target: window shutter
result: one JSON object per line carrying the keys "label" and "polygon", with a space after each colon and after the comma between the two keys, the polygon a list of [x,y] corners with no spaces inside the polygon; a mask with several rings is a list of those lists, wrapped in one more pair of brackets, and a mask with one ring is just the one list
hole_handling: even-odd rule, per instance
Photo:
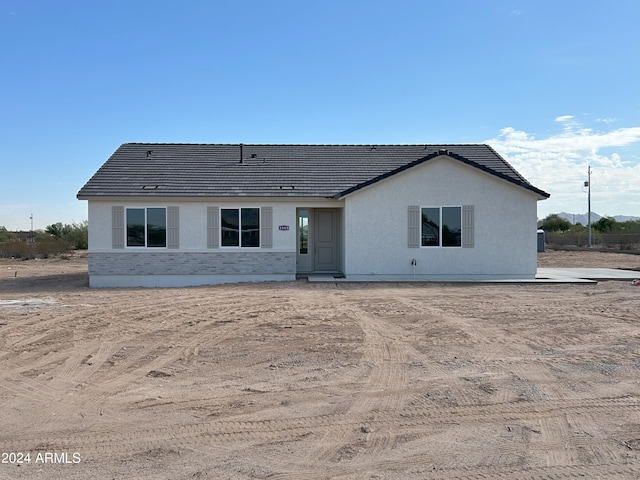
{"label": "window shutter", "polygon": [[168,206],[167,209],[167,248],[174,249],[179,249],[179,206]]}
{"label": "window shutter", "polygon": [[474,205],[464,205],[462,208],[462,248],[474,248]]}
{"label": "window shutter", "polygon": [[124,249],[124,206],[112,206],[112,249]]}
{"label": "window shutter", "polygon": [[411,205],[408,208],[408,248],[420,248],[420,207]]}
{"label": "window shutter", "polygon": [[273,248],[272,231],[272,219],[273,215],[272,210],[274,209],[270,206],[261,207],[261,218],[260,222],[261,236],[261,248]]}
{"label": "window shutter", "polygon": [[219,248],[220,231],[219,222],[219,207],[215,206],[210,206],[212,207],[207,207],[207,248]]}

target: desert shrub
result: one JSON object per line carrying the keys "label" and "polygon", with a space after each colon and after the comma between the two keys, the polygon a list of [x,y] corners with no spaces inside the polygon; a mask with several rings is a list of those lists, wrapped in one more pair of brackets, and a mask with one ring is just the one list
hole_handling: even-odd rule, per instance
{"label": "desert shrub", "polygon": [[71,249],[68,241],[49,236],[38,238],[36,242],[27,242],[15,239],[3,242],[0,242],[0,257],[11,258],[33,259],[37,257],[42,258],[47,258],[68,252]]}
{"label": "desert shrub", "polygon": [[58,238],[53,237],[49,237],[41,240],[36,243],[35,244],[37,255],[42,258],[47,258],[63,253],[67,252],[70,248],[69,244],[66,240]]}
{"label": "desert shrub", "polygon": [[570,247],[583,247],[587,245],[587,233],[581,231],[577,232],[569,231],[567,232],[551,232],[545,233],[545,243],[553,248]]}
{"label": "desert shrub", "polygon": [[606,234],[599,235],[600,244],[606,248],[623,250],[627,251],[640,249],[640,234],[628,233],[608,233]]}
{"label": "desert shrub", "polygon": [[[597,231],[592,231],[592,246],[600,249],[611,250],[619,250],[627,252],[631,252],[640,251],[640,233],[604,233]],[[585,228],[584,230],[561,232],[549,232],[545,234],[545,243],[551,248],[557,249],[570,248],[582,248],[587,247],[588,239],[588,234]]]}
{"label": "desert shrub", "polygon": [[35,253],[36,255],[34,244],[29,243],[15,239],[14,239],[0,243],[0,256],[9,258],[13,257],[18,258],[35,258]]}

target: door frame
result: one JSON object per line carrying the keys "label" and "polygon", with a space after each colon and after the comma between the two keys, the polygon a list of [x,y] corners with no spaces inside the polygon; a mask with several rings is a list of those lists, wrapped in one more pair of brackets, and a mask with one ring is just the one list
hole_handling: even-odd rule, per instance
{"label": "door frame", "polygon": [[[296,274],[325,273],[340,273],[342,266],[342,247],[343,243],[342,232],[342,218],[343,208],[331,207],[296,207]],[[318,258],[318,244],[321,243],[320,236],[323,232],[319,231],[318,218],[318,213],[323,211],[332,211],[333,215],[332,224],[333,244],[335,259],[335,268],[327,269],[319,269],[317,264]],[[306,228],[307,232],[307,245],[306,253],[301,253],[301,232]],[[306,221],[301,221],[301,213],[307,213]]]}

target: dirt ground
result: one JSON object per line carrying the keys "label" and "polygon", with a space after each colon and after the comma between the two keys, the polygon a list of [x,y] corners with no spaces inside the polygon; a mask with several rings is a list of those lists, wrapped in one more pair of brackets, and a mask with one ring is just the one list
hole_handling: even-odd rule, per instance
{"label": "dirt ground", "polygon": [[[560,479],[571,478],[634,479],[640,477],[640,288],[625,280],[587,284],[310,284],[304,281],[170,289],[89,289],[84,256],[63,260],[0,260],[0,479],[257,479]],[[620,267],[640,270],[640,256],[610,253],[550,251],[539,255],[539,266],[578,267]]]}

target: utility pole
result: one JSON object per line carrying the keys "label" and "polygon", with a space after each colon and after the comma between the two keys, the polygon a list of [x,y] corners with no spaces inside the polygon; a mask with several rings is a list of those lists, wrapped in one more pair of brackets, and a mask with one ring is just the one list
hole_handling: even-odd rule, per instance
{"label": "utility pole", "polygon": [[30,241],[32,244],[34,240],[33,237],[33,215],[31,212],[30,217],[31,224],[30,235]]}
{"label": "utility pole", "polygon": [[592,241],[591,220],[591,194],[590,196],[591,186],[590,178],[591,172],[591,168],[589,164],[588,169],[588,181],[585,183],[588,188],[588,245],[586,246],[591,247],[592,245]]}

